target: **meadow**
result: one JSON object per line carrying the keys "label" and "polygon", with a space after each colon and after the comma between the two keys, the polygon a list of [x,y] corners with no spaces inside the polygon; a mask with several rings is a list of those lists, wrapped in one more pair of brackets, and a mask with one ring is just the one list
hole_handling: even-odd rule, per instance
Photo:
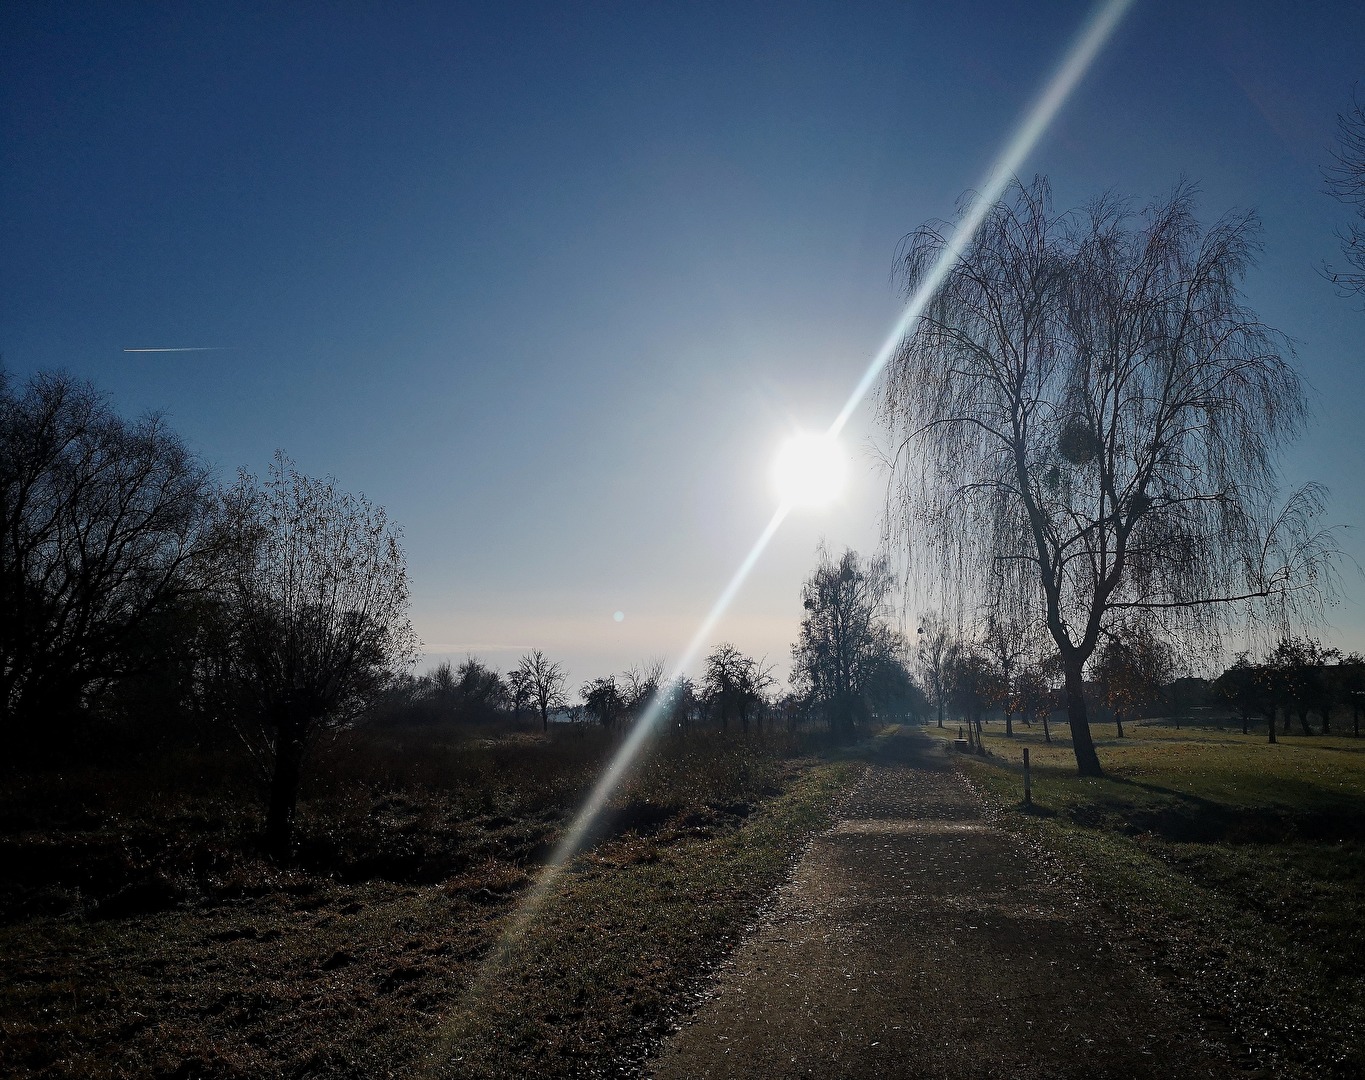
{"label": "meadow", "polygon": [[[993,804],[1002,824],[1062,857],[1089,889],[1095,903],[1116,914],[1130,932],[1121,945],[1138,964],[1151,965],[1171,989],[1174,1005],[1228,1025],[1253,1058],[1271,1062],[1274,1077],[1361,1076],[1365,1071],[1365,1030],[1359,1022],[1365,999],[1365,741],[1346,737],[1284,735],[1272,746],[1262,734],[1242,735],[1234,723],[1145,723],[1127,726],[1128,737],[1114,738],[1098,724],[1093,728],[1106,778],[1078,778],[1064,726],[1054,723],[1052,743],[1046,743],[1040,726],[1019,728],[1010,740],[997,723],[985,726],[986,756],[957,755],[969,777]],[[1031,755],[1032,807],[1023,803],[1022,749]],[[931,733],[949,740],[957,730],[930,728]]]}
{"label": "meadow", "polygon": [[815,735],[660,738],[605,812],[592,846],[525,921],[517,914],[546,855],[618,741],[603,731],[568,725],[544,735],[504,724],[466,731],[407,729],[350,732],[322,752],[302,801],[297,858],[280,867],[259,851],[259,791],[244,764],[190,749],[9,778],[0,797],[0,853],[9,871],[0,899],[0,950],[7,974],[0,992],[0,1072],[14,1077],[225,1077],[594,1075],[640,1059],[667,1031],[803,847],[862,766]]}

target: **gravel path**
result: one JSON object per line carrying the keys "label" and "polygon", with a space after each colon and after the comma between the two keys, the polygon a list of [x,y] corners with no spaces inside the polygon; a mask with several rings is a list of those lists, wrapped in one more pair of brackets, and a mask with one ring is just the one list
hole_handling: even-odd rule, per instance
{"label": "gravel path", "polygon": [[833,1077],[1152,1078],[1238,1075],[1222,1047],[1202,1039],[1178,1007],[1160,1002],[1158,988],[1105,945],[1106,923],[1016,838],[991,824],[978,797],[930,739],[904,730],[882,742],[869,773],[850,798],[835,826],[815,841],[763,920],[718,975],[713,993],[654,1063],[657,1080],[694,1080],[705,1077]]}

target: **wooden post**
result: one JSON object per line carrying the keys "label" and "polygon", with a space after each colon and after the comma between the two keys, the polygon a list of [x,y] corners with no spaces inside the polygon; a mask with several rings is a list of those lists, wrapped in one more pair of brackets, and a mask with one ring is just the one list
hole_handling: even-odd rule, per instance
{"label": "wooden post", "polygon": [[1029,750],[1026,746],[1023,750],[1024,799],[1024,804],[1028,807],[1032,807],[1031,790],[1031,776],[1029,756]]}

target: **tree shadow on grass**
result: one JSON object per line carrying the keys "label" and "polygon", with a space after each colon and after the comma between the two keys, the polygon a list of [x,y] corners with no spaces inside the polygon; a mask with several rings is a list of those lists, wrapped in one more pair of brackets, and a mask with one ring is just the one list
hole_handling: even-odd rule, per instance
{"label": "tree shadow on grass", "polygon": [[1160,784],[1118,776],[1109,776],[1109,783],[1149,793],[1159,800],[1155,804],[1140,805],[1104,795],[1071,808],[1070,817],[1078,825],[1110,829],[1130,835],[1150,833],[1172,841],[1198,843],[1275,843],[1296,840],[1312,841],[1358,839],[1365,831],[1365,804],[1353,799],[1328,808],[1298,809],[1286,806],[1258,806],[1234,805]]}

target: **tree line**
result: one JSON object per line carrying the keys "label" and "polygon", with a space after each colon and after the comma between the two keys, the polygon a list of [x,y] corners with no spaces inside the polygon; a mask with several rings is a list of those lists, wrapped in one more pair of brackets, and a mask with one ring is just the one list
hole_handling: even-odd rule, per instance
{"label": "tree line", "polygon": [[[1196,675],[1189,657],[1182,658],[1173,644],[1153,634],[1133,631],[1105,639],[1086,669],[1083,686],[1089,721],[1113,723],[1117,737],[1125,737],[1124,722],[1152,715],[1172,715],[1177,722],[1191,707],[1209,711],[1220,724],[1229,714],[1240,720],[1243,734],[1264,719],[1270,743],[1296,726],[1303,735],[1334,734],[1334,721],[1349,715],[1352,735],[1358,738],[1365,705],[1365,656],[1328,646],[1314,638],[1284,634],[1258,659],[1243,651],[1217,676],[1209,680]],[[1042,723],[1045,739],[1050,742],[1049,716],[1067,708],[1062,662],[1045,635],[1016,626],[1006,632],[992,619],[976,629],[952,627],[938,612],[929,611],[919,627],[918,671],[926,691],[929,711],[941,728],[948,717],[962,724],[964,737],[973,749],[982,750],[982,725],[993,716],[1003,722],[1006,738],[1015,735],[1014,723]]]}
{"label": "tree line", "polygon": [[361,722],[474,722],[531,717],[544,732],[558,714],[618,732],[656,706],[662,723],[683,735],[703,727],[741,734],[817,721],[844,735],[873,719],[907,715],[918,703],[900,640],[886,622],[887,571],[849,551],[836,563],[825,554],[803,589],[805,617],[793,655],[796,671],[792,691],[779,693],[772,664],[725,642],[712,647],[697,678],[666,679],[662,660],[583,682],[572,706],[566,667],[535,649],[504,676],[473,657],[414,676],[420,646],[408,620],[408,577],[400,530],[383,509],[325,479],[306,476],[280,451],[262,479],[244,470],[223,485],[159,415],[126,420],[94,386],[58,372],[38,373],[21,384],[0,369],[0,632],[0,717],[10,766],[63,761],[100,730],[137,743],[194,729],[232,738],[254,763],[265,790],[265,843],[276,854],[288,853],[305,762],[320,737]]}
{"label": "tree line", "polygon": [[666,676],[665,661],[657,658],[617,673],[593,677],[582,683],[573,704],[567,669],[538,650],[526,653],[505,677],[472,656],[454,667],[447,661],[421,676],[396,677],[376,711],[389,722],[477,722],[531,715],[547,732],[551,715],[617,733],[640,721],[653,706],[661,727],[682,735],[704,728],[720,733],[745,735],[776,729],[793,730],[803,725],[821,725],[835,736],[852,736],[870,724],[923,716],[929,704],[911,672],[911,658],[886,603],[891,581],[884,561],[866,560],[850,549],[835,562],[822,547],[815,570],[802,586],[803,615],[798,640],[792,647],[793,669],[789,687],[783,691],[767,658],[750,656],[728,641],[715,644],[702,661],[699,676]]}
{"label": "tree line", "polygon": [[1332,720],[1338,710],[1350,712],[1353,736],[1359,738],[1361,716],[1365,709],[1365,657],[1358,652],[1344,653],[1313,638],[1288,635],[1281,638],[1264,657],[1254,661],[1248,652],[1239,653],[1232,665],[1213,683],[1219,699],[1240,718],[1244,735],[1258,716],[1266,721],[1268,742],[1277,742],[1276,722],[1282,720],[1281,732],[1288,735],[1295,720],[1303,735],[1314,734],[1310,718],[1316,713],[1320,734],[1332,734]]}

